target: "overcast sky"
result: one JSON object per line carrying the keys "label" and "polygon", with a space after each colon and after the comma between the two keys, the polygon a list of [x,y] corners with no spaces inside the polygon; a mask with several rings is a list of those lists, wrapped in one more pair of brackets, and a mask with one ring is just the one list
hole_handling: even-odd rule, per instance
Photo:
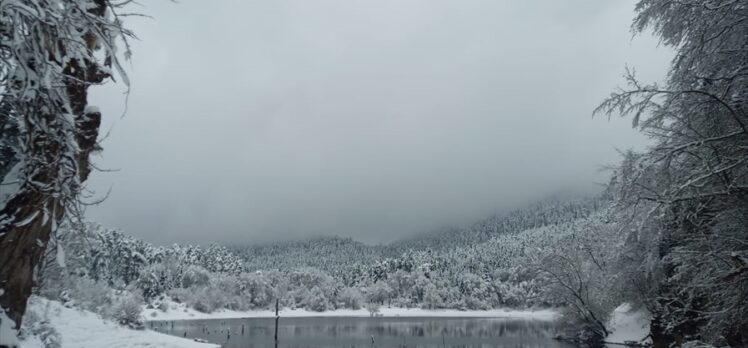
{"label": "overcast sky", "polygon": [[647,141],[630,128],[630,120],[591,119],[591,110],[619,84],[626,65],[635,67],[644,80],[662,80],[671,53],[650,36],[632,37],[629,27],[634,14],[632,1],[559,0],[182,0],[177,4],[166,1],[147,1],[143,11],[156,19],[130,21],[141,40],[133,43],[134,55],[130,68],[132,87],[126,116],[120,120],[125,104],[121,86],[101,87],[92,92],[91,102],[101,107],[106,121],[101,132],[111,129],[111,135],[103,141],[104,152],[94,160],[100,168],[120,171],[93,174],[89,186],[101,196],[111,187],[111,194],[102,205],[88,209],[90,219],[156,243],[257,242],[335,234],[373,243],[385,242],[446,225],[461,225],[560,191],[585,191],[607,178],[598,167],[618,160],[615,148],[641,147]]}

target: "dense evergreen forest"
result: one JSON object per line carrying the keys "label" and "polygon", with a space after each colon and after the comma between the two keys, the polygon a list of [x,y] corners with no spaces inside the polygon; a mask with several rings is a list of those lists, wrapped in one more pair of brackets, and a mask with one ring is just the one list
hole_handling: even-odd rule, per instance
{"label": "dense evergreen forest", "polygon": [[[528,266],[539,250],[546,250],[562,241],[573,239],[583,225],[601,222],[610,202],[600,198],[581,198],[565,201],[554,199],[503,215],[490,218],[469,227],[431,234],[386,245],[369,246],[349,239],[330,237],[243,247],[175,245],[168,247],[157,247],[120,232],[89,223],[69,228],[57,241],[61,250],[65,250],[67,269],[72,271],[69,277],[89,279],[105,287],[138,289],[147,301],[169,295],[189,302],[196,308],[208,311],[223,308],[242,310],[268,307],[276,297],[285,306],[319,311],[338,308],[359,308],[368,302],[401,307],[484,309],[506,306],[523,308],[556,304],[541,296],[535,266]],[[52,294],[63,292],[67,286],[81,283],[80,279],[54,282],[48,277],[40,291]],[[57,268],[56,247],[48,255],[47,268]],[[47,274],[66,273],[56,269]]]}

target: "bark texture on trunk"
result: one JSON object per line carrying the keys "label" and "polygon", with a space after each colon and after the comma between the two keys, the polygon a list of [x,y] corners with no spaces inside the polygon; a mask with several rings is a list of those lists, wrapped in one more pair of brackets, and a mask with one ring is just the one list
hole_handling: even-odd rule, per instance
{"label": "bark texture on trunk", "polygon": [[[50,138],[56,135],[64,138],[64,133],[71,131],[62,126],[63,115],[56,113],[43,114],[41,108],[36,108],[30,103],[22,117],[27,128],[26,151],[27,158],[37,158],[47,165],[36,168],[32,177],[24,183],[0,212],[0,218],[4,223],[0,224],[0,290],[0,306],[14,323],[16,328],[20,328],[29,297],[36,282],[35,277],[43,255],[55,227],[63,218],[67,208],[78,197],[66,197],[53,187],[49,189],[39,189],[47,185],[52,186],[59,181],[61,149],[59,140]],[[64,78],[64,91],[67,95],[75,123],[73,135],[79,149],[74,158],[78,183],[85,182],[90,172],[89,154],[98,149],[97,140],[102,115],[98,111],[86,113],[88,86],[102,82],[108,75],[99,70],[92,55],[90,61],[69,60],[62,69]],[[94,0],[94,7],[87,9],[90,13],[100,17],[104,15],[107,4],[106,0]],[[96,37],[89,32],[85,37],[90,53],[97,49]],[[41,127],[39,120],[43,120],[49,131],[36,133],[34,127]],[[73,195],[77,194],[79,187],[73,187]],[[40,114],[32,115],[30,110],[35,110]]]}

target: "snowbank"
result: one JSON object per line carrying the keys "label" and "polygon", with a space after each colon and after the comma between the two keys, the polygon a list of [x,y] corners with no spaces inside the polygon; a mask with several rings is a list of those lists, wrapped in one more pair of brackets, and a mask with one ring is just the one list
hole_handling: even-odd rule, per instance
{"label": "snowbank", "polygon": [[[559,316],[556,311],[547,309],[543,310],[527,310],[523,311],[503,309],[463,311],[457,310],[426,310],[414,308],[381,308],[378,316],[389,317],[493,317],[516,318],[550,321],[554,320]],[[237,311],[225,310],[208,313],[203,313],[187,307],[183,304],[172,303],[166,312],[156,309],[144,309],[144,316],[148,321],[163,320],[215,319],[256,318],[267,318],[275,316],[275,312],[270,310]],[[279,312],[281,317],[369,317],[370,313],[364,309],[357,310],[347,309],[340,309],[331,311],[319,312],[308,311],[301,309],[284,309]]]}
{"label": "snowbank", "polygon": [[5,313],[1,308],[0,310],[0,346],[6,346],[11,347],[18,344],[18,341],[16,340],[17,332],[13,327],[14,323]]}
{"label": "snowbank", "polygon": [[[41,317],[48,320],[61,336],[62,340],[62,348],[100,348],[104,347],[113,348],[122,347],[183,348],[207,348],[218,347],[217,345],[194,342],[190,340],[163,334],[148,330],[132,330],[103,319],[93,313],[64,307],[58,302],[36,297],[32,297],[29,304],[29,311],[33,311]],[[21,342],[21,348],[42,348],[41,342],[36,336]]]}
{"label": "snowbank", "polygon": [[615,309],[608,324],[608,328],[611,333],[604,341],[611,343],[623,343],[627,341],[642,342],[649,334],[649,327],[651,316],[645,309],[633,310],[628,303],[624,303]]}

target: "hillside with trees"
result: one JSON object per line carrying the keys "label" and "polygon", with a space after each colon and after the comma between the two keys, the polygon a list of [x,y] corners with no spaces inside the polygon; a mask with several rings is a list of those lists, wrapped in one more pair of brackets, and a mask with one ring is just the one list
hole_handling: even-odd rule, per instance
{"label": "hillside with trees", "polygon": [[[539,204],[507,214],[503,219],[494,217],[474,225],[495,231],[506,227],[531,225],[540,227],[495,234],[487,240],[452,248],[432,249],[429,243],[398,255],[393,250],[404,248],[396,242],[389,245],[369,246],[348,239],[325,238],[244,248],[241,255],[223,246],[211,245],[206,248],[191,245],[155,246],[95,224],[67,225],[46,259],[45,274],[62,276],[47,278],[38,291],[49,298],[66,300],[66,296],[82,296],[79,301],[88,301],[93,297],[79,287],[109,289],[116,292],[128,292],[148,303],[156,303],[168,297],[202,311],[266,309],[278,298],[283,306],[318,311],[346,308],[358,309],[369,303],[398,307],[436,309],[484,309],[504,307],[523,308],[559,306],[552,298],[543,296],[541,279],[531,262],[540,250],[548,250],[590,229],[590,224],[602,224],[608,209],[601,209],[578,219],[576,210],[555,209],[562,204],[554,200],[555,204]],[[57,253],[67,254],[64,270],[58,264]],[[553,215],[559,223],[547,224],[548,215]],[[452,235],[457,239],[464,239],[459,231]],[[449,235],[439,234],[443,241]],[[532,215],[537,222],[529,223]],[[406,245],[416,245],[412,239]],[[566,218],[560,211],[568,211]]]}

